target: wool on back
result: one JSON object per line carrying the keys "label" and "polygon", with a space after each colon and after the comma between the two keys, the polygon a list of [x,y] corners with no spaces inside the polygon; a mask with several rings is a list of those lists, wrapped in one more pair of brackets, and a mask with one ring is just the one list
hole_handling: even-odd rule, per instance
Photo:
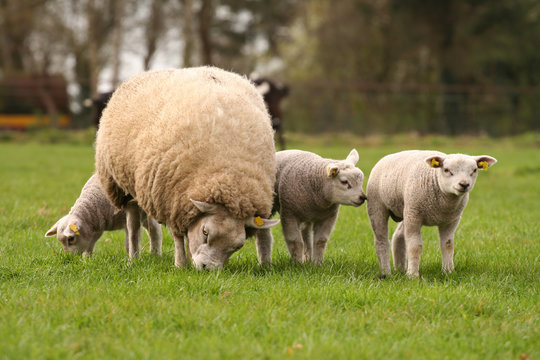
{"label": "wool on back", "polygon": [[[275,178],[275,151],[270,120],[261,96],[246,78],[212,67],[203,67],[189,69],[148,72],[139,75],[126,82],[115,92],[103,114],[96,142],[96,168],[107,194],[116,206],[121,207],[126,200],[119,193],[130,194],[148,215],[172,227],[174,231],[184,232],[199,213],[189,199],[225,205],[234,217],[241,218],[257,215],[267,217],[271,214],[272,195]],[[122,192],[115,192],[112,184],[120,188]]]}

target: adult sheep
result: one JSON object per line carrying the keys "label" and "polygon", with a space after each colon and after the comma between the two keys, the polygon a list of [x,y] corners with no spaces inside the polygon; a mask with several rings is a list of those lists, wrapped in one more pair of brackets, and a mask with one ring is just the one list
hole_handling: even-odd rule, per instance
{"label": "adult sheep", "polygon": [[[138,205],[151,217],[168,226],[175,240],[175,265],[181,267],[187,264],[184,242],[185,235],[188,241],[188,254],[196,268],[220,269],[231,255],[244,245],[246,237],[255,234],[254,230],[274,226],[278,221],[263,219],[271,215],[273,189],[275,180],[275,150],[270,120],[261,96],[250,82],[241,76],[212,67],[200,67],[187,69],[146,72],[131,78],[116,90],[103,113],[96,141],[96,170],[107,196],[115,206],[125,209],[130,234],[140,227]],[[136,256],[136,249],[129,255]]]}
{"label": "adult sheep", "polygon": [[368,202],[367,209],[375,239],[375,247],[382,275],[390,275],[388,228],[388,218],[392,217],[395,221],[401,222],[396,229],[392,238],[392,250],[395,268],[402,271],[406,270],[409,277],[419,277],[419,264],[422,251],[421,226],[438,226],[439,232],[443,271],[451,273],[454,269],[453,259],[454,245],[454,235],[469,198],[469,192],[473,189],[478,173],[478,169],[485,169],[496,163],[496,159],[486,155],[472,156],[461,154],[445,154],[440,152],[411,150],[388,155],[381,159],[372,170],[368,180],[367,189]]}

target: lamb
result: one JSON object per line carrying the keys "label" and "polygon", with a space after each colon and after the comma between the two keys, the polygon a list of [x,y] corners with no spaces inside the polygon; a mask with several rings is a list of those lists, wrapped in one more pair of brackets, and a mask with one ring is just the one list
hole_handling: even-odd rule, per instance
{"label": "lamb", "polygon": [[376,252],[383,277],[391,273],[389,257],[388,217],[399,223],[392,237],[392,251],[395,269],[406,272],[411,279],[419,276],[419,264],[422,251],[421,226],[438,226],[442,258],[442,270],[449,273],[454,270],[453,256],[454,248],[454,235],[469,197],[469,192],[473,189],[478,173],[478,169],[486,170],[498,161],[487,155],[473,156],[461,154],[445,154],[441,152],[411,150],[388,155],[381,159],[372,170],[367,185],[367,195],[369,199],[367,209],[374,235]]}
{"label": "lamb", "polygon": [[[214,67],[199,67],[176,70],[151,71],[140,74],[127,81],[116,90],[103,113],[96,141],[96,170],[108,198],[116,207],[126,209],[129,233],[139,226],[139,206],[149,215],[168,227],[175,241],[175,266],[182,267],[188,263],[184,241],[187,237],[187,254],[197,269],[221,269],[230,256],[244,245],[246,237],[254,235],[255,231],[273,226],[279,221],[264,219],[271,214],[276,162],[271,122],[262,97],[246,78]],[[131,255],[137,251],[135,243],[130,249]]]}
{"label": "lamb", "polygon": [[[85,257],[92,254],[95,245],[105,230],[109,231],[122,229],[126,229],[126,250],[128,250],[128,230],[126,227],[126,215],[124,211],[117,210],[108,200],[104,192],[96,175],[94,173],[88,180],[84,186],[79,197],[71,209],[69,213],[60,219],[46,232],[45,236],[50,237],[56,235],[58,239],[62,244],[65,251],[82,254]],[[142,223],[149,235],[150,239],[150,250],[152,254],[161,255],[162,233],[161,225],[141,212]]]}
{"label": "lamb", "polygon": [[[291,257],[301,263],[311,260],[316,264],[322,263],[326,246],[337,219],[340,205],[360,206],[366,200],[366,196],[362,188],[364,175],[360,169],[355,166],[359,159],[358,153],[354,148],[344,160],[325,159],[313,153],[299,150],[289,150],[281,151],[276,154],[277,168],[274,205],[273,212],[280,212],[283,233]],[[270,263],[273,239],[270,230],[260,230],[257,235],[259,261],[263,264]]]}

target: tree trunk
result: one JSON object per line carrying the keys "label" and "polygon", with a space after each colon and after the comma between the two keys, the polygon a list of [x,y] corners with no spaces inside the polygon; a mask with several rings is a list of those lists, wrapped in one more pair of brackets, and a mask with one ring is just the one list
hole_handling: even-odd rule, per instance
{"label": "tree trunk", "polygon": [[193,32],[193,0],[181,0],[183,13],[183,26],[182,30],[184,42],[183,57],[183,67],[189,67],[193,66],[193,59],[192,61],[194,45]]}
{"label": "tree trunk", "polygon": [[211,28],[214,11],[212,0],[202,0],[201,8],[198,14],[199,26],[199,37],[201,44],[201,56],[203,65],[213,65],[213,49],[211,41]]}

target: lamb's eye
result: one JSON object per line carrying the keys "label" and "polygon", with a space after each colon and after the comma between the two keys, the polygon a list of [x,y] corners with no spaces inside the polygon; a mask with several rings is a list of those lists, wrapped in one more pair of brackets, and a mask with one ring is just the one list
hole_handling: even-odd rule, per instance
{"label": "lamb's eye", "polygon": [[351,188],[351,186],[348,180],[340,180],[341,184],[345,186],[349,189]]}
{"label": "lamb's eye", "polygon": [[450,175],[454,175],[453,174],[447,167],[446,169],[445,167],[444,172]]}
{"label": "lamb's eye", "polygon": [[74,244],[75,240],[75,237],[74,236],[71,236],[67,237],[67,243],[69,246]]}
{"label": "lamb's eye", "polygon": [[473,171],[473,174],[477,172],[477,171],[476,167]]}

